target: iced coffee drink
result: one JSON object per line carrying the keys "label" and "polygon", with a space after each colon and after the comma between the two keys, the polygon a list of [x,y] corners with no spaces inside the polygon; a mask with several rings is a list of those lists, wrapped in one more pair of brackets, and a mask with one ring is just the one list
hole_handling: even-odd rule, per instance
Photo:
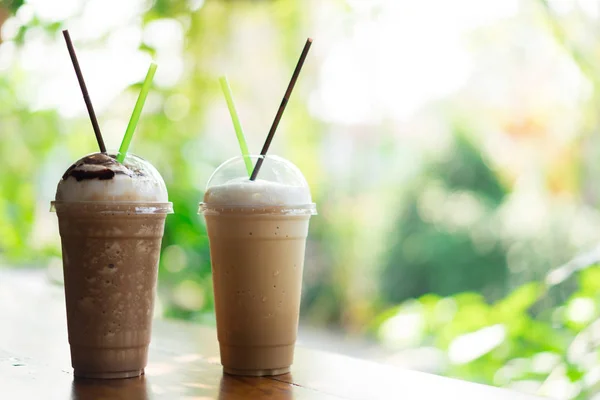
{"label": "iced coffee drink", "polygon": [[209,237],[219,345],[222,364],[226,373],[241,375],[276,375],[288,372],[292,363],[297,332],[305,248],[310,218],[316,211],[308,186],[301,172],[290,162],[276,156],[266,156],[262,167],[260,178],[255,181],[249,180],[241,157],[230,160],[217,169],[210,180],[200,209],[205,217]]}
{"label": "iced coffee drink", "polygon": [[53,208],[58,216],[62,247],[68,330],[72,364],[75,376],[95,378],[125,378],[141,375],[147,363],[157,278],[157,270],[166,215],[172,211],[163,179],[152,165],[139,157],[129,154],[123,163],[117,162],[113,156],[96,152],[79,160],[66,171],[59,183]]}

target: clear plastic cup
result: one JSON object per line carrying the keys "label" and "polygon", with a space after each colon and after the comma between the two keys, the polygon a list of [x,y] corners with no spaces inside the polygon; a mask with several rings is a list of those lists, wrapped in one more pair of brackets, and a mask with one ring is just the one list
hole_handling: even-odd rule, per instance
{"label": "clear plastic cup", "polygon": [[[266,156],[256,182],[250,184],[242,156],[224,162],[214,173],[207,184],[207,193],[199,211],[205,216],[209,236],[218,336],[222,366],[228,374],[261,376],[287,373],[293,361],[294,349],[297,333],[305,249],[310,217],[316,213],[316,206],[311,200],[307,183],[299,169],[289,161],[275,156]],[[259,156],[251,156],[254,165]]]}
{"label": "clear plastic cup", "polygon": [[[170,202],[128,201],[110,201],[109,194],[104,201],[53,201],[51,210],[57,213],[62,245],[64,278],[68,331],[74,375],[79,377],[108,379],[133,377],[142,374],[147,363],[156,288],[158,265],[166,215],[174,211]],[[134,166],[164,183],[157,171],[147,162],[132,155]]]}

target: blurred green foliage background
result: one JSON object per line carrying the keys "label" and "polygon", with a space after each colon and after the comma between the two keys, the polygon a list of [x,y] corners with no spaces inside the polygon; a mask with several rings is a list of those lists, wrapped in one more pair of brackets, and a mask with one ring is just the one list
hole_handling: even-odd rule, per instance
{"label": "blurred green foliage background", "polygon": [[223,161],[239,153],[217,76],[228,74],[251,150],[259,151],[306,37],[316,38],[271,150],[295,162],[306,175],[320,214],[312,220],[303,282],[302,326],[332,332],[336,338],[379,345],[363,355],[386,362],[440,374],[559,398],[600,399],[600,360],[598,356],[600,325],[600,212],[600,140],[598,108],[600,104],[600,41],[591,33],[600,29],[600,3],[595,0],[394,1],[328,0],[172,0],[107,1],[103,0],[0,0],[0,254],[4,265],[19,268],[43,265],[55,280],[61,276],[60,245],[55,216],[48,211],[60,175],[73,161],[97,148],[60,30],[70,29],[108,147],[117,148],[151,57],[160,65],[133,143],[133,152],[151,161],[164,176],[176,213],[168,218],[159,275],[160,312],[165,316],[214,324],[208,241],[197,207],[210,173]]}

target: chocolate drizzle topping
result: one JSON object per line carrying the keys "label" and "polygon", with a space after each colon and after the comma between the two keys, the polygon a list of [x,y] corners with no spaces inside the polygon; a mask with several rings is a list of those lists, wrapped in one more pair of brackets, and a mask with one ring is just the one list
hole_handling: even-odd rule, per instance
{"label": "chocolate drizzle topping", "polygon": [[[94,153],[79,160],[68,168],[62,177],[63,181],[73,176],[77,181],[98,179],[101,180],[110,180],[117,174],[127,175],[131,177],[135,175],[139,176],[144,175],[142,171],[138,169],[133,169],[129,166],[122,165],[117,162],[114,155],[109,155],[101,153]],[[80,168],[86,165],[94,165],[100,167],[93,170],[87,170]]]}
{"label": "chocolate drizzle topping", "polygon": [[63,176],[63,179],[67,179],[70,176],[74,177],[78,181],[95,179],[104,180],[108,180],[114,178],[115,172],[111,170],[107,169],[103,169],[96,171],[89,171],[75,170],[71,171],[69,175]]}

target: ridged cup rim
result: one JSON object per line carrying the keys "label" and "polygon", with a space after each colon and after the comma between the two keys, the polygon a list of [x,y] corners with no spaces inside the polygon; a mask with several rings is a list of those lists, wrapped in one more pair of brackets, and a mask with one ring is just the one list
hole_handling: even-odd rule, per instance
{"label": "ridged cup rim", "polygon": [[84,211],[91,213],[97,213],[102,214],[106,213],[115,214],[173,214],[173,204],[170,202],[110,202],[80,201],[76,202],[56,201],[51,201],[50,212],[56,212],[67,211],[66,206],[71,211]]}
{"label": "ridged cup rim", "polygon": [[274,206],[266,205],[236,205],[210,204],[203,202],[199,202],[198,214],[211,215],[243,213],[249,213],[259,215],[313,215],[317,215],[316,204],[314,203],[299,205],[278,205]]}

